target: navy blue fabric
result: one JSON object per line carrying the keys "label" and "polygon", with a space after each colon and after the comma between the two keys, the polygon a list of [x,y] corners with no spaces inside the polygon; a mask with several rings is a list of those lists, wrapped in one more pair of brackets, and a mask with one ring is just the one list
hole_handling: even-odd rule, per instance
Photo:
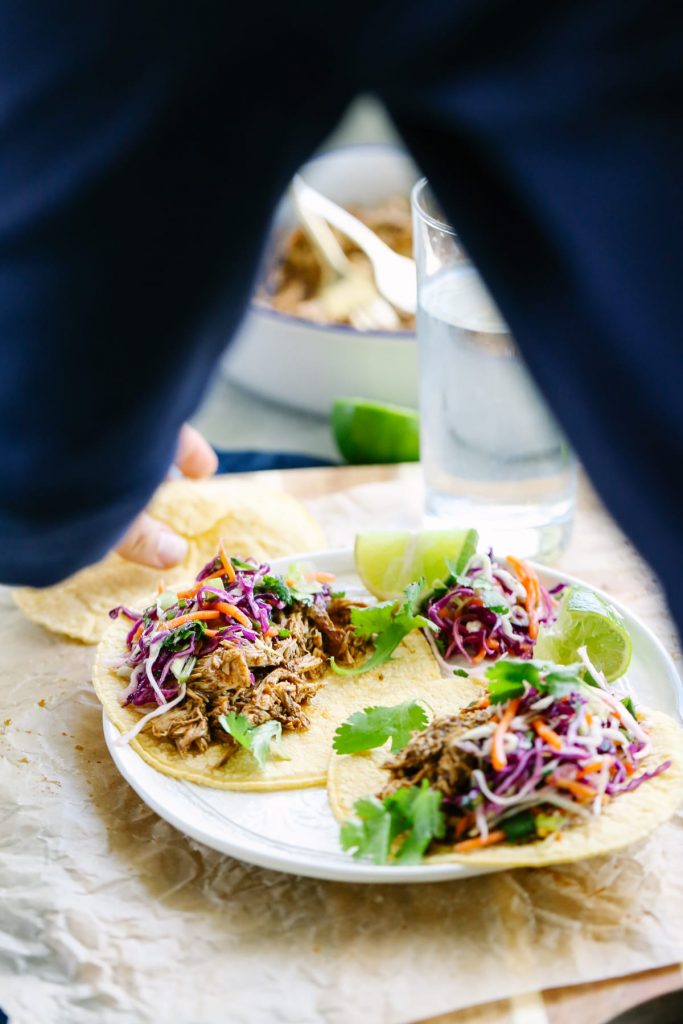
{"label": "navy blue fabric", "polygon": [[0,578],[9,582],[48,583],[103,554],[146,500],[171,461],[178,426],[196,407],[249,293],[266,225],[279,192],[359,90],[374,90],[385,102],[494,293],[544,391],[612,511],[666,583],[679,623],[683,618],[678,482],[683,446],[681,379],[683,232],[683,125],[683,5],[651,0],[363,0],[235,5],[209,0],[200,3],[24,0],[0,6],[0,459]]}
{"label": "navy blue fabric", "polygon": [[276,470],[333,466],[339,464],[332,461],[299,453],[285,452],[255,451],[222,451],[218,450],[217,454],[219,463],[217,472],[222,473],[242,473],[269,470]]}

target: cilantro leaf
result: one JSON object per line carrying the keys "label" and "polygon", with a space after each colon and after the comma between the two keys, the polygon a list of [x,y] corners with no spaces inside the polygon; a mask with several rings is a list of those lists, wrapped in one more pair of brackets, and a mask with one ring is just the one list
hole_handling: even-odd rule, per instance
{"label": "cilantro leaf", "polygon": [[368,637],[382,632],[392,623],[392,613],[395,606],[395,602],[382,602],[365,608],[353,607],[350,612],[351,622],[355,628],[356,635],[360,637]]}
{"label": "cilantro leaf", "polygon": [[272,593],[286,605],[291,605],[294,599],[292,590],[281,576],[269,574],[264,576],[254,588],[254,593]]}
{"label": "cilantro leaf", "polygon": [[582,688],[582,680],[575,670],[569,667],[565,669],[557,667],[547,672],[540,686],[542,690],[556,697],[566,696],[570,693]]}
{"label": "cilantro leaf", "polygon": [[340,754],[352,754],[378,747],[391,738],[391,752],[397,752],[405,746],[413,732],[426,726],[428,719],[427,714],[421,705],[415,701],[408,701],[391,707],[369,707],[353,714],[336,730],[333,745],[336,752]]}
{"label": "cilantro leaf", "polygon": [[509,614],[510,610],[510,604],[501,593],[495,587],[487,586],[475,586],[475,590],[483,602],[485,607],[499,614]]}
{"label": "cilantro leaf", "polygon": [[627,697],[622,698],[622,703],[634,718],[637,718],[637,713],[636,708],[632,699],[630,696],[625,696]]}
{"label": "cilantro leaf", "polygon": [[443,838],[445,831],[445,819],[441,809],[442,796],[441,792],[430,788],[425,778],[420,787],[402,788],[387,799],[391,808],[397,805],[410,827],[406,836],[395,855],[396,862],[404,864],[415,864],[420,862],[429,845],[434,838]]}
{"label": "cilantro leaf", "polygon": [[525,689],[523,680],[511,681],[503,679],[489,681],[488,688],[489,699],[492,704],[504,703],[510,700],[523,696]]}
{"label": "cilantro leaf", "polygon": [[272,719],[258,726],[252,725],[246,715],[230,712],[226,715],[219,716],[218,720],[220,724],[233,738],[240,745],[252,753],[260,768],[263,769],[271,751],[271,744],[274,739],[279,746],[282,730],[281,723]]}
{"label": "cilantro leaf", "polygon": [[203,620],[192,620],[172,630],[166,638],[161,643],[161,649],[181,649],[187,646],[188,642],[193,638],[198,639],[205,634],[207,626]]}
{"label": "cilantro leaf", "polygon": [[355,803],[354,809],[359,821],[347,821],[342,824],[340,832],[341,849],[354,851],[353,856],[357,859],[362,857],[371,860],[377,864],[387,863],[392,837],[391,833],[392,819],[391,814],[380,800],[375,797],[361,799]]}
{"label": "cilantro leaf", "polygon": [[493,681],[504,682],[512,684],[527,681],[531,686],[536,686],[540,678],[539,663],[531,660],[511,659],[502,659],[487,668],[486,673],[486,679]]}
{"label": "cilantro leaf", "polygon": [[249,751],[251,748],[250,734],[251,724],[248,718],[244,715],[230,712],[226,715],[219,716],[218,720],[223,729],[239,744]]}
{"label": "cilantro leaf", "polygon": [[466,670],[460,668],[456,668],[452,670],[453,675],[461,677],[468,678],[469,674]]}
{"label": "cilantro leaf", "polygon": [[[242,560],[231,554],[230,560],[234,568],[244,571],[254,571],[256,567],[254,563]],[[219,557],[220,568],[223,568]]]}
{"label": "cilantro leaf", "polygon": [[260,768],[263,768],[270,755],[272,742],[279,746],[281,739],[282,727],[280,722],[272,719],[260,725],[252,728],[250,733],[251,739],[251,751]]}
{"label": "cilantro leaf", "polygon": [[404,637],[415,629],[426,628],[436,631],[437,627],[427,618],[416,613],[422,587],[422,580],[410,584],[405,590],[403,602],[384,602],[365,608],[352,608],[351,613],[351,621],[359,638],[375,636],[375,650],[363,664],[347,668],[337,665],[334,658],[331,659],[331,666],[335,672],[341,675],[354,675],[366,672],[388,661]]}
{"label": "cilantro leaf", "polygon": [[[391,858],[396,862],[407,864],[419,863],[432,840],[445,835],[445,820],[441,809],[442,793],[431,789],[425,778],[419,786],[403,787],[383,800],[373,797],[361,799],[353,807],[359,821],[347,821],[341,826],[340,839],[343,850],[354,850],[353,857],[370,859],[377,864],[386,863]],[[403,837],[397,848],[391,851],[398,837]]]}
{"label": "cilantro leaf", "polygon": [[558,666],[551,663],[537,660],[502,659],[487,669],[486,673],[489,696],[492,703],[501,703],[523,695],[525,682],[541,693],[561,698],[581,688],[584,681],[579,674],[577,666]]}

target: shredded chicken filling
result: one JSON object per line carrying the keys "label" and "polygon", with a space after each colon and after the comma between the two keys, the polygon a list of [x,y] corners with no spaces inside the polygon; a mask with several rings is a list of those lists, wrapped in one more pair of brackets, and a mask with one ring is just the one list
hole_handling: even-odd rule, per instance
{"label": "shredded chicken filling", "polygon": [[[431,787],[441,791],[445,798],[461,794],[470,781],[472,770],[478,766],[477,758],[456,746],[456,741],[472,728],[490,721],[492,712],[490,708],[465,708],[457,714],[437,718],[421,732],[414,736],[399,753],[387,761],[384,766],[389,772],[389,780],[378,797],[384,798],[404,786],[418,785],[423,779],[427,779]],[[450,811],[447,798],[441,807],[446,815],[447,829],[455,828],[458,818],[462,817],[462,812]]]}
{"label": "shredded chicken filling", "polygon": [[180,705],[150,721],[146,729],[157,739],[173,742],[181,755],[205,752],[212,742],[226,745],[226,759],[238,746],[218,720],[230,712],[245,715],[254,726],[272,719],[280,722],[284,731],[305,731],[310,721],[306,708],[320,687],[332,656],[340,665],[351,665],[367,652],[369,640],[357,637],[349,616],[353,603],[343,598],[333,598],[325,605],[315,603],[276,613],[273,621],[277,629],[290,631],[286,637],[261,638],[244,646],[226,645],[199,659],[187,685],[186,697]]}

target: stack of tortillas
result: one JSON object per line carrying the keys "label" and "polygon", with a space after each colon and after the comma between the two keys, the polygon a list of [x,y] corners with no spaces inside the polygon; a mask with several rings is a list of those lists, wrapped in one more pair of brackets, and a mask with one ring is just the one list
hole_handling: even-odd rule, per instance
{"label": "stack of tortillas", "polygon": [[45,588],[23,588],[13,592],[16,603],[30,619],[54,631],[87,643],[98,643],[110,621],[108,613],[113,606],[147,604],[162,575],[167,585],[191,582],[201,567],[215,554],[220,538],[230,553],[239,557],[272,558],[324,547],[324,535],[320,527],[301,503],[286,493],[255,483],[240,481],[225,476],[202,481],[176,480],[162,484],[148,508],[150,514],[170,527],[188,541],[188,552],[184,562],[172,569],[161,571],[134,564],[112,553],[96,564],[80,571],[62,583]]}

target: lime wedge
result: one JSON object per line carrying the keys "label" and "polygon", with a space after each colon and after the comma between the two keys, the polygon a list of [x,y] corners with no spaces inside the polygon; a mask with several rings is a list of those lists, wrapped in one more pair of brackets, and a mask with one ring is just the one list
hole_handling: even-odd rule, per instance
{"label": "lime wedge", "polygon": [[474,529],[454,529],[416,532],[402,531],[370,531],[357,534],[355,545],[355,567],[366,589],[379,599],[388,600],[400,597],[408,584],[421,577],[425,578],[427,587],[432,588],[439,582],[443,582],[450,573],[446,562],[457,563],[458,572],[463,570],[476,548],[478,536]]}
{"label": "lime wedge", "polygon": [[603,672],[607,681],[612,682],[624,674],[630,663],[632,652],[632,643],[623,619],[618,611],[589,588],[573,584],[563,595],[556,622],[550,627],[541,626],[533,657],[554,661],[560,664],[570,664],[579,660],[578,650],[585,645],[589,658],[595,667]]}
{"label": "lime wedge", "polygon": [[341,455],[351,464],[390,463],[419,461],[419,418],[417,412],[408,408],[351,398],[340,398],[334,402],[331,413],[331,428]]}

